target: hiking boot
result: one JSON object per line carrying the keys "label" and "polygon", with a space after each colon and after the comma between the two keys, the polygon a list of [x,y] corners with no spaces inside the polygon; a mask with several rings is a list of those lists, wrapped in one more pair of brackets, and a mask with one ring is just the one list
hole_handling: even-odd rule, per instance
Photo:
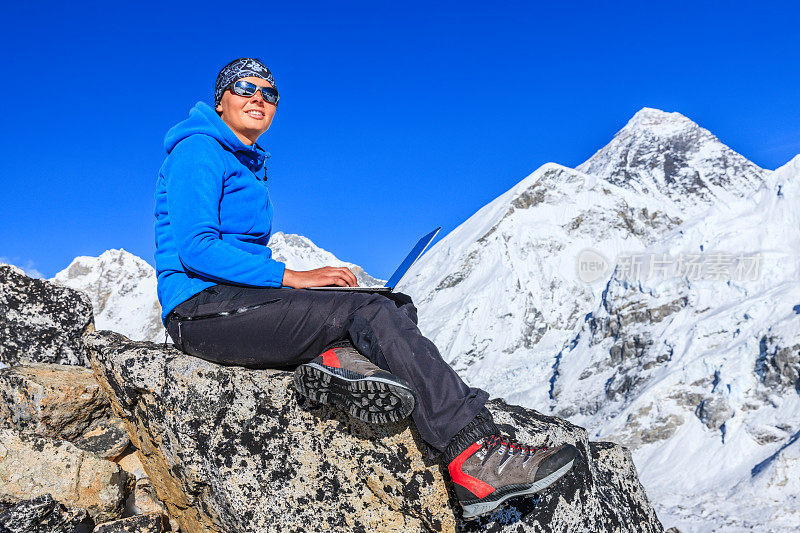
{"label": "hiking boot", "polygon": [[456,495],[463,509],[463,515],[465,519],[475,518],[491,512],[507,499],[518,496],[534,494],[543,490],[553,484],[570,470],[578,454],[577,449],[571,445],[563,445],[551,448],[546,446],[525,446],[496,434],[478,440],[449,462],[448,469],[455,488]]}
{"label": "hiking boot", "polygon": [[308,363],[299,366],[294,373],[295,388],[302,395],[320,403],[332,403],[340,405],[353,416],[369,423],[382,423],[399,421],[409,416],[414,408],[415,402],[414,390],[407,382],[381,369],[355,350],[350,341],[343,341],[330,346],[323,353]]}

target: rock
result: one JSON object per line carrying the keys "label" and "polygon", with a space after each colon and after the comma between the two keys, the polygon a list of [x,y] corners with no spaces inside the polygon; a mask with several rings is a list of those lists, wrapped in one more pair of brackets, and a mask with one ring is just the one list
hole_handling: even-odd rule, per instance
{"label": "rock", "polygon": [[179,524],[173,518],[169,517],[167,508],[157,497],[153,486],[149,478],[145,477],[141,477],[137,479],[135,488],[128,497],[123,517],[135,516],[145,514],[156,514],[165,515],[168,519],[171,531],[179,531]]}
{"label": "rock", "polygon": [[91,301],[84,293],[44,280],[29,278],[19,269],[11,265],[0,264],[0,363],[11,366],[24,362],[38,362],[74,365],[88,365],[82,340],[83,335],[94,329]]}
{"label": "rock", "polygon": [[94,520],[98,522],[117,518],[123,510],[126,495],[132,488],[133,478],[116,464],[84,451],[68,442],[30,434],[19,433],[9,428],[0,428],[0,501],[14,503],[45,494],[50,494],[57,500],[67,505],[85,509]]}
{"label": "rock", "polygon": [[167,514],[166,508],[162,502],[158,500],[155,494],[155,490],[149,478],[144,477],[137,480],[134,492],[134,506],[137,514],[160,513]]}
{"label": "rock", "polygon": [[[126,509],[126,514],[129,510],[134,514],[150,514],[154,513],[168,515],[168,511],[165,505],[157,498],[155,490],[150,479],[146,477],[142,477],[137,480],[135,488],[129,499]],[[169,517],[170,526],[173,531],[179,530],[179,525],[173,518]]]}
{"label": "rock", "polygon": [[114,460],[124,470],[134,476],[137,480],[145,476],[144,470],[136,448],[131,445],[130,444],[121,455]]}
{"label": "rock", "polygon": [[92,526],[85,510],[66,507],[57,501],[49,494],[44,494],[35,498],[21,501],[0,514],[0,531],[4,533],[51,533],[74,532],[82,530],[91,531]]}
{"label": "rock", "polygon": [[100,457],[107,459],[113,459],[121,455],[130,443],[123,421],[116,417],[112,419],[101,420],[78,439],[72,442],[81,449],[91,452]]}
{"label": "rock", "polygon": [[618,186],[653,196],[666,197],[674,202],[688,215],[703,212],[705,208],[731,195],[742,197],[750,196],[765,179],[767,172],[723,144],[710,132],[679,113],[668,113],[655,109],[644,108],[635,114],[625,127],[616,134],[611,142],[578,167],[577,170],[604,178]]}
{"label": "rock", "polygon": [[[613,490],[603,490],[604,496],[600,504],[607,530],[614,531],[643,531],[641,524],[658,523],[654,513],[650,508],[631,506],[629,501],[647,501],[647,497],[642,486],[638,481],[638,476],[630,452],[626,448],[607,442],[590,442],[591,458],[597,469],[598,477],[597,481],[599,485]],[[629,508],[633,513],[627,515],[614,510]]]}
{"label": "rock", "polygon": [[780,390],[791,387],[800,393],[800,344],[789,346],[782,345],[782,339],[774,335],[763,335],[759,343],[760,353],[754,369],[761,382],[771,388]]}
{"label": "rock", "polygon": [[572,472],[543,494],[538,505],[530,499],[517,500],[498,514],[478,522],[463,523],[448,494],[441,465],[424,461],[419,436],[409,421],[381,426],[369,426],[332,407],[301,405],[292,385],[291,373],[274,370],[254,370],[216,365],[159,344],[131,341],[113,332],[97,332],[86,337],[91,363],[118,416],[122,417],[159,497],[185,532],[319,530],[366,530],[449,531],[480,528],[515,531],[662,531],[626,450],[613,444],[589,444],[585,430],[560,419],[543,416],[535,411],[494,401],[489,406],[502,428],[529,444],[573,442],[589,461],[581,461]]}
{"label": "rock", "polygon": [[[128,431],[159,497],[184,531],[261,531],[296,525],[350,530],[360,526],[368,529],[442,527],[449,514],[450,530],[455,522],[448,510],[440,506],[428,511],[424,501],[447,501],[444,485],[435,483],[439,465],[424,465],[411,433],[396,426],[373,429],[351,420],[346,414],[325,410],[319,415],[300,410],[290,386],[289,373],[272,371],[248,371],[220,367],[153,343],[132,343],[118,334],[104,332],[93,338],[93,365],[105,389],[112,392],[114,410],[126,420]],[[127,358],[135,352],[144,355],[140,362]],[[330,458],[330,450],[336,450],[336,457]],[[203,411],[202,419],[193,416]]]}
{"label": "rock", "polygon": [[105,523],[99,525],[94,528],[93,533],[162,533],[168,531],[166,516],[159,514],[142,514]]}
{"label": "rock", "polygon": [[40,435],[71,440],[79,437],[95,422],[113,416],[107,397],[98,384],[91,370],[83,367],[53,364],[33,363],[0,369],[0,419],[7,420],[21,431],[29,431]]}
{"label": "rock", "polygon": [[734,415],[734,411],[725,399],[725,398],[719,395],[715,395],[705,399],[698,405],[695,414],[709,429],[716,430],[720,429],[725,423],[729,419]]}

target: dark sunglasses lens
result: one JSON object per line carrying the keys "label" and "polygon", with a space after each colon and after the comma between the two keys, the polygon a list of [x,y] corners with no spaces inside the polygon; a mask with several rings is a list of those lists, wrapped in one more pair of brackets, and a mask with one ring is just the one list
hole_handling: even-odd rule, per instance
{"label": "dark sunglasses lens", "polygon": [[268,102],[273,104],[277,104],[279,97],[278,91],[276,89],[268,87],[263,87],[261,90],[264,100]]}
{"label": "dark sunglasses lens", "polygon": [[233,85],[232,90],[235,94],[242,96],[252,96],[255,92],[257,88],[255,85],[245,81],[238,81]]}

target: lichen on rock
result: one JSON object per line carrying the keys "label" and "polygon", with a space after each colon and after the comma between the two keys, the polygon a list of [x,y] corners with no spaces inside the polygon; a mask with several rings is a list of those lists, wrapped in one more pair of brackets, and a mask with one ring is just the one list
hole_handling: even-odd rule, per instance
{"label": "lichen on rock", "polygon": [[10,366],[25,362],[35,362],[77,365],[88,365],[81,336],[94,329],[92,306],[88,296],[81,292],[41,279],[28,278],[18,267],[0,263],[0,318],[0,363]]}
{"label": "lichen on rock", "polygon": [[149,513],[115,520],[101,524],[94,528],[93,533],[163,533],[169,531],[167,519],[165,515],[158,513]]}
{"label": "lichen on rock", "polygon": [[0,514],[0,533],[54,533],[73,532],[84,530],[91,531],[91,522],[88,518],[85,510],[76,508],[69,508],[57,501],[49,494],[45,494],[18,502]]}

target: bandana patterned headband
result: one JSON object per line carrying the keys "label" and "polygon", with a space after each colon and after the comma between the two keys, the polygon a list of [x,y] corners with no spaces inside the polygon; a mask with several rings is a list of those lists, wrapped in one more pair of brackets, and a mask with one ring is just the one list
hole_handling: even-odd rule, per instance
{"label": "bandana patterned headband", "polygon": [[250,76],[261,78],[266,80],[272,84],[273,88],[277,89],[273,76],[269,69],[258,59],[250,58],[241,58],[231,62],[220,71],[215,84],[214,97],[214,102],[215,106],[219,103],[225,90],[234,82],[242,78]]}

